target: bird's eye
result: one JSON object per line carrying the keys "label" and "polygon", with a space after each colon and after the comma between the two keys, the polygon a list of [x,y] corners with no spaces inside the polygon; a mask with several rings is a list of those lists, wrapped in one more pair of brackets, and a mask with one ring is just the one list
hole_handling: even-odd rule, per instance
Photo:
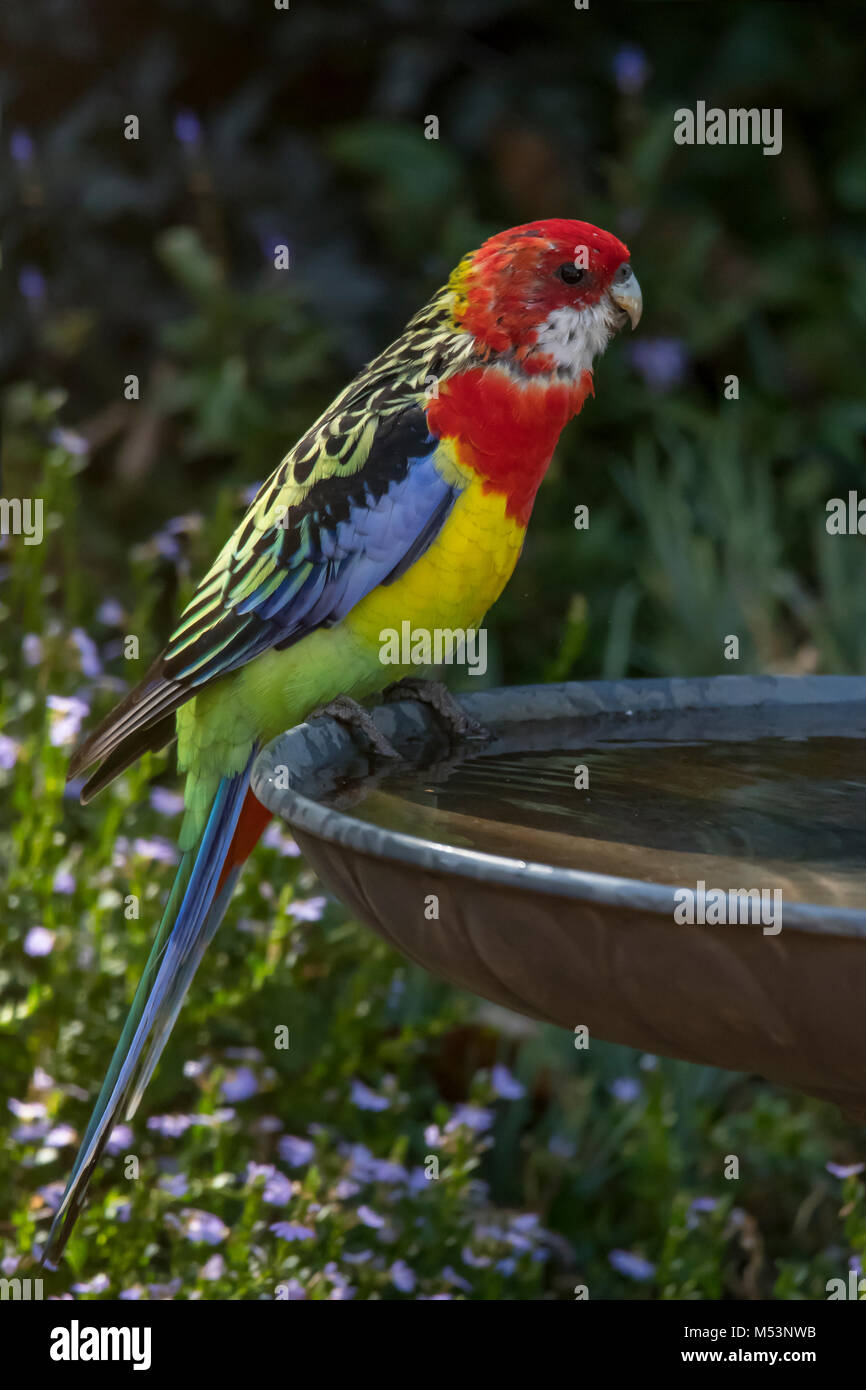
{"label": "bird's eye", "polygon": [[557,272],[560,279],[566,284],[571,286],[579,283],[584,278],[586,271],[582,268],[578,267],[571,262],[567,262],[560,266]]}

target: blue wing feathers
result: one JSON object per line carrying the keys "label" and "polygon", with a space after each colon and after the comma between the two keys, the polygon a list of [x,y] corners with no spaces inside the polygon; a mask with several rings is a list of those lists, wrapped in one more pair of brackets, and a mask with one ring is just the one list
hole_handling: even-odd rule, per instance
{"label": "blue wing feathers", "polygon": [[[457,488],[442,476],[436,464],[436,439],[427,435],[428,452],[403,460],[403,468],[376,497],[368,487],[360,488],[337,520],[326,502],[320,510],[304,517],[295,535],[296,547],[287,563],[284,559],[276,576],[269,571],[252,592],[233,605],[227,617],[235,619],[220,641],[218,627],[184,651],[187,661],[172,672],[176,679],[198,685],[242,665],[267,648],[284,649],[318,627],[334,625],[379,584],[394,582],[423,554],[440,530],[457,497]],[[283,542],[281,538],[260,555],[257,564]]]}

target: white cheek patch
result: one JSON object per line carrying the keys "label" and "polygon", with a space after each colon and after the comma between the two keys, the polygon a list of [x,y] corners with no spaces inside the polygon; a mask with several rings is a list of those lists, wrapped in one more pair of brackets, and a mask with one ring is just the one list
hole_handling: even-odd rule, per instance
{"label": "white cheek patch", "polygon": [[611,306],[603,300],[586,308],[562,307],[553,311],[538,329],[536,351],[550,356],[559,368],[577,377],[584,371],[591,369],[595,356],[603,352],[615,330]]}

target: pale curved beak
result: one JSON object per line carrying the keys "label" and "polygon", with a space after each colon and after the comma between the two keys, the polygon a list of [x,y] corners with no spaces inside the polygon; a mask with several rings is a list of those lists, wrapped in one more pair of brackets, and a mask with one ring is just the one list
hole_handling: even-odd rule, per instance
{"label": "pale curved beak", "polygon": [[641,318],[643,304],[640,286],[629,263],[624,263],[615,274],[609,292],[611,299],[628,317],[632,330],[636,328]]}

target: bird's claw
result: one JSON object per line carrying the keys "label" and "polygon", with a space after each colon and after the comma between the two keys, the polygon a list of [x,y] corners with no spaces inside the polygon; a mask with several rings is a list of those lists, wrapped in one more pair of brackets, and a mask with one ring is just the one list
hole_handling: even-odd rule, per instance
{"label": "bird's claw", "polygon": [[386,758],[399,759],[400,755],[392,744],[377,726],[369,711],[349,696],[340,695],[308,716],[308,720],[326,717],[330,717],[351,731],[360,734],[366,741],[370,750]]}
{"label": "bird's claw", "polygon": [[413,698],[430,706],[451,735],[461,738],[488,741],[492,738],[491,732],[466,712],[463,707],[442,682],[413,677],[407,677],[400,681],[393,683],[385,689],[383,697],[386,702],[409,698]]}

